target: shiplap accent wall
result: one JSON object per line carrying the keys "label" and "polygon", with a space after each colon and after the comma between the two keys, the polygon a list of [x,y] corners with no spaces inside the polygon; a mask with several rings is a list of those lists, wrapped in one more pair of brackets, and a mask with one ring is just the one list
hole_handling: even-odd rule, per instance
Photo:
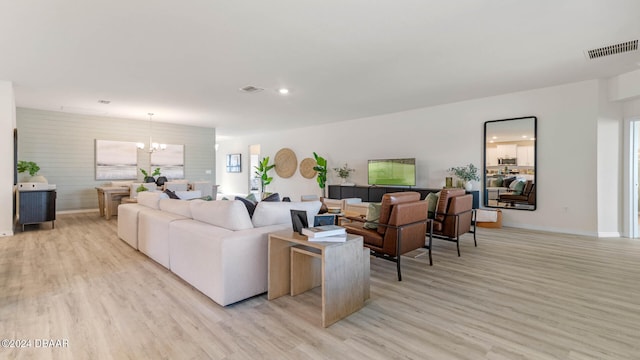
{"label": "shiplap accent wall", "polygon": [[[22,108],[18,108],[16,113],[18,134],[18,152],[19,160],[34,161],[41,167],[39,174],[45,176],[50,184],[55,184],[57,189],[57,211],[91,209],[98,207],[95,187],[107,183],[95,180],[95,140],[114,140],[149,143],[149,121],[145,121],[87,115],[82,115]],[[152,126],[153,141],[168,144],[184,144],[185,160],[185,178],[191,180],[202,180],[215,182],[215,129],[155,122]],[[138,166],[149,170],[149,154],[145,151],[138,150]],[[139,181],[143,176],[138,173]],[[206,174],[208,169],[212,174]]]}

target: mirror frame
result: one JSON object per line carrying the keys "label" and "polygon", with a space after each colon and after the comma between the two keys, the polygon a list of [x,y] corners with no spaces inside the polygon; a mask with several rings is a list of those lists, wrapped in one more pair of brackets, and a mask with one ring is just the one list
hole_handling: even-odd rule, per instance
{"label": "mirror frame", "polygon": [[482,187],[483,191],[483,203],[484,207],[491,208],[504,209],[525,210],[532,211],[536,210],[538,201],[538,192],[536,188],[535,203],[531,206],[511,206],[503,205],[505,206],[490,205],[489,201],[487,181],[488,181],[488,166],[494,166],[492,165],[488,165],[487,155],[488,131],[488,126],[492,124],[508,122],[509,121],[529,119],[533,120],[533,134],[534,138],[533,143],[533,180],[534,184],[537,184],[538,161],[537,156],[537,142],[538,138],[537,131],[537,116],[526,116],[522,117],[487,121],[484,124],[483,153],[484,164],[483,169],[483,183]]}

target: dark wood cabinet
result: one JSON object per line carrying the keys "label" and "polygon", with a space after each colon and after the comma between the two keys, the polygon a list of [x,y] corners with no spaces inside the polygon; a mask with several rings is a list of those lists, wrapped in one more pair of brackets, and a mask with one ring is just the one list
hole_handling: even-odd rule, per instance
{"label": "dark wood cabinet", "polygon": [[[382,200],[382,196],[387,193],[410,191],[420,192],[421,196],[422,200],[430,193],[434,193],[439,191],[442,189],[435,188],[431,189],[425,188],[408,188],[394,187],[372,186],[351,186],[329,185],[329,198],[333,199],[356,198],[360,198],[364,202],[379,202]],[[473,195],[473,208],[479,208],[479,191],[468,191],[466,192]]]}
{"label": "dark wood cabinet", "polygon": [[24,225],[31,224],[35,224],[50,221],[52,222],[52,227],[53,229],[56,216],[56,190],[34,190],[32,191],[18,191],[18,224],[22,225],[22,229],[24,232]]}

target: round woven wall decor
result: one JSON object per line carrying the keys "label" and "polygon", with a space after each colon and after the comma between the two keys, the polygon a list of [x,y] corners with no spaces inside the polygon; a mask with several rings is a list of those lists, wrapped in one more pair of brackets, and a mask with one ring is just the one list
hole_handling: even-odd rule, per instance
{"label": "round woven wall decor", "polygon": [[317,173],[313,168],[315,167],[316,163],[315,159],[310,158],[306,158],[301,161],[300,166],[300,174],[305,178],[309,179],[313,178],[316,174]]}
{"label": "round woven wall decor", "polygon": [[297,168],[297,159],[295,153],[291,149],[287,148],[283,148],[278,151],[275,156],[274,161],[275,166],[275,170],[278,175],[283,178],[288,178],[292,176],[295,172]]}

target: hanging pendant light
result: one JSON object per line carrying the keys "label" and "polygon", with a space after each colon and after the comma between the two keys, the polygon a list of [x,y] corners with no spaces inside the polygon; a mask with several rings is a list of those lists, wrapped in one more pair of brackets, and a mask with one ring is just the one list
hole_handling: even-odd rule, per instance
{"label": "hanging pendant light", "polygon": [[[147,151],[151,154],[152,153],[159,150],[165,150],[167,146],[168,145],[164,144],[154,143],[152,140],[152,117],[155,113],[148,113],[149,117],[149,146]],[[137,148],[143,150],[145,149],[145,144],[143,143],[137,143]]]}

